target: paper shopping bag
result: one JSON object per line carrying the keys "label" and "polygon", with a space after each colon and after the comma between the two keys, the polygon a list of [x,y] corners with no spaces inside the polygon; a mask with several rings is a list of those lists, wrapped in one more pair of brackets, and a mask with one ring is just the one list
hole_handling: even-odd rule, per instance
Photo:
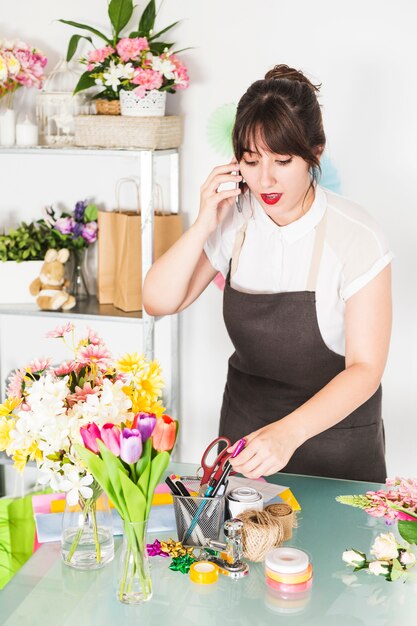
{"label": "paper shopping bag", "polygon": [[105,304],[113,303],[114,295],[115,278],[116,256],[116,240],[115,236],[116,220],[116,213],[108,211],[98,211],[98,257],[97,280],[97,298],[100,303]]}

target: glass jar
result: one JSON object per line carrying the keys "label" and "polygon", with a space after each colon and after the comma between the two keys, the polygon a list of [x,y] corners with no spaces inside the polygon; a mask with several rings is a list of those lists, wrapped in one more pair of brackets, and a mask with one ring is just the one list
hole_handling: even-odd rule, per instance
{"label": "glass jar", "polygon": [[117,597],[120,602],[128,604],[138,604],[143,603],[151,599],[152,595],[152,583],[150,569],[149,557],[146,544],[146,536],[147,520],[140,522],[132,522],[124,521],[124,528],[123,543],[119,565],[119,579],[117,591]]}
{"label": "glass jar", "polygon": [[39,129],[39,138],[41,145],[61,146],[72,145],[74,141],[74,115],[88,112],[89,106],[85,96],[78,94],[74,96],[73,91],[79,79],[79,74],[70,68],[68,63],[64,60],[60,60],[46,80],[42,91],[37,95],[36,106]]}

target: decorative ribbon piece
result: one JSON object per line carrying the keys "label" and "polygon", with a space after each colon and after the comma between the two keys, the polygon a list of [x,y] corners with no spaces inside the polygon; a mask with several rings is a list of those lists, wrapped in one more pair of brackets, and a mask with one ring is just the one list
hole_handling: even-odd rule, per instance
{"label": "decorative ribbon piece", "polygon": [[160,541],[156,539],[153,543],[149,544],[147,544],[147,551],[149,556],[158,556],[167,557],[169,556],[167,552],[163,551],[161,548],[161,543]]}
{"label": "decorative ribbon piece", "polygon": [[169,566],[170,569],[174,571],[179,571],[184,574],[188,574],[190,570],[191,565],[197,560],[189,554],[185,554],[182,556],[172,558],[172,562]]}
{"label": "decorative ribbon piece", "polygon": [[180,541],[175,542],[172,538],[167,541],[160,542],[160,547],[163,552],[166,553],[173,558],[182,557],[188,555],[194,558],[193,547],[185,548]]}

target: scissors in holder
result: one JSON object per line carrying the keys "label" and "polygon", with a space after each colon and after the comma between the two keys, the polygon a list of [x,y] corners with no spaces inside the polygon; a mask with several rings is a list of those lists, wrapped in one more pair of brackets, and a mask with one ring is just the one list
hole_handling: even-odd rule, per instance
{"label": "scissors in holder", "polygon": [[[202,474],[200,486],[199,495],[206,495],[207,491],[214,489],[223,474],[225,464],[231,455],[227,450],[231,445],[231,443],[229,439],[225,437],[219,437],[212,441],[209,445],[202,456],[201,463],[198,473],[202,470]],[[220,445],[225,444],[217,455],[212,463],[209,462],[209,455]]]}

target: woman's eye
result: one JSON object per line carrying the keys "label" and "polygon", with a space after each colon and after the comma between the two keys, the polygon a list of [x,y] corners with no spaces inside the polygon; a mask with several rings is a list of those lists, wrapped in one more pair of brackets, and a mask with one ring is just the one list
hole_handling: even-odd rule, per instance
{"label": "woman's eye", "polygon": [[292,159],[292,157],[288,158],[290,159],[282,160],[277,160],[276,162],[279,164],[284,166],[290,163],[291,163]]}
{"label": "woman's eye", "polygon": [[255,166],[257,163],[257,161],[249,161],[245,159],[244,162],[246,165],[251,166]]}

